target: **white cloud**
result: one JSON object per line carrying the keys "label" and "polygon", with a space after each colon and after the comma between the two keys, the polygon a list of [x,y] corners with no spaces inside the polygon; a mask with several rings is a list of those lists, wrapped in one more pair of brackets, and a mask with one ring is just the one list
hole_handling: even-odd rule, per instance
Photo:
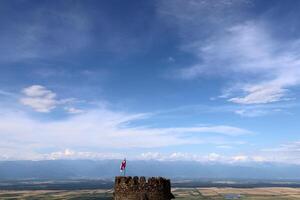
{"label": "white cloud", "polygon": [[[271,161],[276,162],[280,162],[280,160],[273,160],[267,157],[256,155],[225,155],[217,153],[200,154],[181,152],[162,153],[160,152],[145,152],[140,154],[130,155],[130,160],[146,160],[169,161],[186,161],[207,162],[211,162],[228,163],[232,164],[250,162],[269,162]],[[14,159],[19,160],[25,159],[38,160],[51,160],[68,159],[72,160],[79,159],[99,160],[110,159],[122,159],[128,155],[121,153],[104,152],[88,151],[76,151],[72,149],[67,148],[61,151],[56,151],[49,153],[39,153],[28,151],[24,152],[24,155],[20,155],[18,151],[10,149],[6,149],[0,148],[1,152],[5,150],[6,152],[5,154],[1,154],[0,160],[10,160],[14,154]]]}
{"label": "white cloud", "polygon": [[62,99],[58,99],[56,93],[52,91],[41,85],[33,85],[23,89],[22,92],[23,96],[19,99],[20,103],[26,106],[28,106],[38,112],[48,113],[60,105],[65,105],[64,110],[70,114],[78,114],[84,112],[84,110],[78,109],[70,105],[71,104],[79,101],[73,98]]}
{"label": "white cloud", "polygon": [[147,153],[142,153],[140,156],[141,159],[144,160],[163,160],[164,158],[163,154],[156,152],[145,152]]}
{"label": "white cloud", "polygon": [[206,155],[206,159],[209,161],[218,161],[222,158],[221,157],[219,154],[215,153],[210,153],[207,157]]}
{"label": "white cloud", "polygon": [[232,159],[234,161],[247,161],[248,159],[248,157],[244,155],[236,155],[238,156],[233,156]]}
{"label": "white cloud", "polygon": [[54,160],[61,159],[90,159],[94,160],[111,159],[120,159],[124,158],[124,155],[120,153],[108,153],[98,152],[80,151],[75,151],[70,149],[66,149],[63,151],[59,151],[41,155],[40,159]]}
{"label": "white cloud", "polygon": [[56,94],[51,91],[46,89],[44,86],[38,85],[33,85],[29,87],[28,87],[24,89],[23,88],[23,93],[28,96],[31,97],[39,97],[43,96],[51,98],[55,98]]}
{"label": "white cloud", "polygon": [[[104,108],[98,108],[75,115],[71,115],[67,118],[56,121],[40,121],[22,112],[4,111],[0,114],[0,136],[3,144],[8,148],[15,149],[17,146],[20,153],[24,151],[28,153],[38,157],[35,150],[43,148],[68,149],[76,150],[83,147],[88,149],[95,148],[123,149],[130,148],[151,148],[190,144],[200,144],[206,141],[207,135],[202,137],[202,134],[208,134],[212,136],[234,136],[251,133],[251,131],[231,126],[206,126],[162,128],[154,128],[131,125],[133,121],[145,119],[149,114],[138,113],[134,114],[118,112],[114,112]],[[12,151],[5,150],[4,153],[8,154]],[[14,152],[11,156],[17,156]]]}
{"label": "white cloud", "polygon": [[287,91],[288,90],[284,89],[277,85],[271,86],[259,85],[255,85],[243,90],[248,93],[246,96],[242,97],[237,97],[229,99],[229,101],[236,103],[243,104],[252,104],[267,103],[276,102],[282,100],[285,95],[286,95]]}
{"label": "white cloud", "polygon": [[[207,155],[191,154],[186,154],[182,153],[182,155],[185,155],[185,160],[204,161],[214,161],[228,163],[236,163],[259,162],[268,162],[275,163],[296,164],[300,164],[299,157],[300,159],[300,140],[292,142],[281,144],[276,147],[261,149],[256,149],[251,152],[247,153],[242,153],[230,155],[226,155],[217,153],[211,153]],[[169,155],[161,155],[159,156],[165,160],[169,160]]]}
{"label": "white cloud", "polygon": [[75,108],[73,107],[65,107],[65,109],[68,113],[73,114],[79,114],[84,112],[84,110]]}
{"label": "white cloud", "polygon": [[24,105],[28,106],[34,109],[35,111],[40,112],[49,112],[57,106],[58,102],[56,98],[56,94],[50,90],[46,89],[44,86],[38,85],[33,85],[31,86],[23,89],[22,92],[24,95],[21,99],[20,97],[20,102]]}
{"label": "white cloud", "polygon": [[169,161],[179,161],[177,160],[184,161],[203,161],[205,160],[204,156],[196,154],[185,153],[181,152],[166,153],[152,152],[145,152],[147,153],[142,153],[139,157],[138,155],[136,159],[145,160],[150,160]]}
{"label": "white cloud", "polygon": [[252,157],[253,161],[258,162],[263,162],[267,161],[265,157],[261,156],[254,156]]}

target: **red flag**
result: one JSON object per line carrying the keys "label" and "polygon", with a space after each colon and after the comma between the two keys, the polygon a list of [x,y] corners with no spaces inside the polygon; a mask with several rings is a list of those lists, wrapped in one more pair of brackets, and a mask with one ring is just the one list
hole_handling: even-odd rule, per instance
{"label": "red flag", "polygon": [[121,172],[125,170],[126,166],[126,159],[124,159],[121,164],[120,169]]}

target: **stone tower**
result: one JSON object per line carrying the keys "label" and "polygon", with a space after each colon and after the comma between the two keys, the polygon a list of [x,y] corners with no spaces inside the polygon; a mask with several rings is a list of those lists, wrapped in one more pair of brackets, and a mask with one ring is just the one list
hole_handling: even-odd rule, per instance
{"label": "stone tower", "polygon": [[148,179],[148,182],[145,177],[140,177],[140,178],[136,176],[132,178],[133,177],[124,177],[120,176],[115,178],[114,196],[114,200],[170,200],[174,198],[175,198],[171,192],[171,187],[170,180],[160,177],[157,178],[153,177]]}

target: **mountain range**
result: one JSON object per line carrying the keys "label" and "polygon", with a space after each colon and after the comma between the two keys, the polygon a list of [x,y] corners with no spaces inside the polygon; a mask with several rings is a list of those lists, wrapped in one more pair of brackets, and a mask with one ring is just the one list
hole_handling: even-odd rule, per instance
{"label": "mountain range", "polygon": [[[137,176],[162,176],[177,179],[252,179],[287,180],[300,180],[300,165],[272,163],[252,163],[228,164],[213,162],[178,161],[135,160],[133,161],[128,161],[127,164],[126,175]],[[121,174],[120,173],[119,168],[120,164],[120,160],[45,160],[41,161],[0,161],[0,180],[35,179],[74,179],[78,178],[97,179],[110,179]]]}

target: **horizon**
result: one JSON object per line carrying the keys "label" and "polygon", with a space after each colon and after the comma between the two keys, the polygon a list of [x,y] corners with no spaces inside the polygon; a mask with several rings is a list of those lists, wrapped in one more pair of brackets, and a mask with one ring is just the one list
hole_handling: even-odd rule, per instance
{"label": "horizon", "polygon": [[[140,162],[149,163],[189,163],[200,164],[198,165],[208,164],[208,166],[218,165],[223,166],[234,166],[238,167],[249,166],[264,166],[268,165],[273,166],[292,166],[299,167],[300,165],[299,163],[295,162],[296,163],[291,163],[276,161],[264,161],[242,160],[244,161],[238,160],[230,160],[226,161],[222,160],[203,160],[181,159],[167,159],[147,158],[135,158],[127,161],[130,163]],[[15,162],[15,163],[28,162],[37,162],[48,161],[46,162],[59,161],[65,162],[72,161],[78,161],[78,162],[82,161],[103,162],[112,161],[118,163],[114,167],[117,169],[121,168],[118,164],[120,164],[122,160],[123,159],[115,158],[78,158],[67,157],[63,158],[52,158],[50,159],[46,158],[34,159],[30,159],[0,160],[0,163]]]}
{"label": "horizon", "polygon": [[215,1],[203,0],[195,1],[165,0],[124,2],[120,0],[104,1],[91,1],[70,0],[62,1],[16,0],[0,2],[0,138],[0,161],[35,160],[123,160],[188,161],[229,164],[258,163],[300,164],[300,122],[300,92],[300,1],[223,0]]}
{"label": "horizon", "polygon": [[[180,180],[186,179],[193,180],[191,179],[207,182],[209,179],[214,180],[242,180],[246,182],[257,181],[252,183],[257,186],[264,181],[266,185],[273,186],[278,186],[281,184],[285,187],[292,187],[291,183],[296,185],[292,186],[299,187],[300,175],[299,171],[300,166],[296,164],[268,163],[222,163],[216,162],[178,161],[136,160],[128,162],[126,169],[126,176],[164,177]],[[124,176],[120,171],[119,160],[81,160],[75,159],[73,160],[46,160],[34,161],[30,160],[14,161],[0,161],[0,180],[9,180],[13,181],[24,180],[54,180],[58,179],[63,180],[68,180],[81,179],[90,180],[102,178],[112,178],[116,176]],[[241,183],[235,183],[232,187],[238,187]],[[219,183],[224,187],[228,183]],[[277,180],[283,182],[272,182]]]}

